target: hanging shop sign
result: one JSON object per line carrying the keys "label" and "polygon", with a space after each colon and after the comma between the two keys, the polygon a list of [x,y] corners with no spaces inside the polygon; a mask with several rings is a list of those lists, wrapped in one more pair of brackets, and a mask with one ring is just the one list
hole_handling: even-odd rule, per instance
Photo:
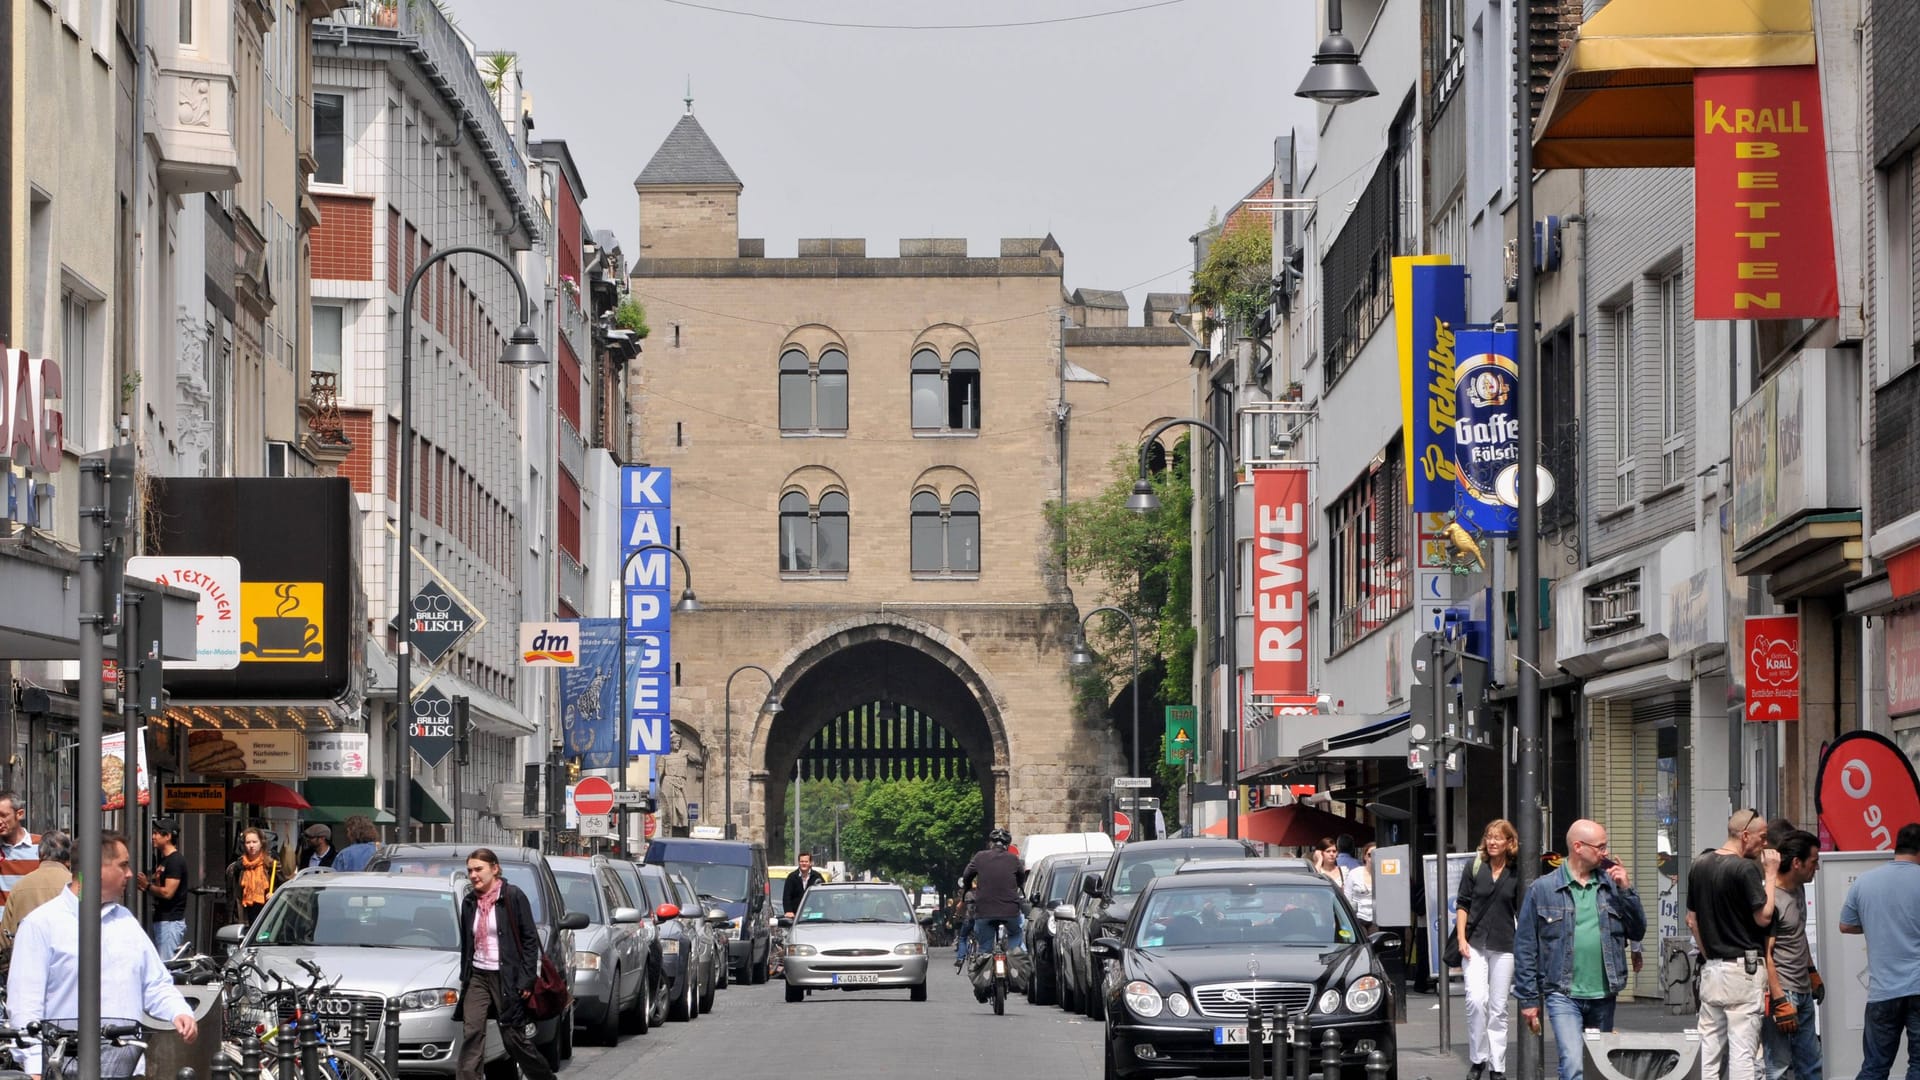
{"label": "hanging shop sign", "polygon": [[[410,620],[407,635],[409,644],[431,663],[437,663],[467,636],[479,628],[480,620],[435,580],[428,580],[414,595],[407,609]],[[399,623],[397,614],[389,623],[397,632]]]}
{"label": "hanging shop sign", "polygon": [[1920,712],[1920,612],[1903,612],[1885,618],[1886,663],[1888,706],[1889,715],[1896,716]]}
{"label": "hanging shop sign", "polygon": [[[125,746],[125,732],[104,736],[101,742],[101,768],[102,811],[117,811],[125,808],[125,773],[127,758]],[[136,765],[137,798],[140,805],[145,806],[150,804],[148,757],[146,747],[147,728],[137,728],[138,751]]]}
{"label": "hanging shop sign", "polygon": [[455,722],[453,702],[435,686],[430,686],[414,695],[408,706],[411,714],[410,748],[428,768],[437,768],[456,747],[458,739]]}
{"label": "hanging shop sign", "polygon": [[646,550],[649,545],[668,545],[672,538],[671,469],[629,465],[621,470],[622,557],[626,567],[623,584],[624,636],[628,650],[626,701],[630,711],[628,756],[665,754],[669,750],[671,682],[671,629],[673,556],[661,546]]}
{"label": "hanging shop sign", "polygon": [[1453,449],[1457,476],[1459,517],[1470,531],[1494,535],[1512,534],[1517,528],[1517,509],[1501,497],[1498,480],[1507,467],[1518,465],[1520,448],[1518,410],[1522,388],[1517,375],[1517,334],[1512,331],[1471,330],[1458,334],[1457,351],[1462,358],[1454,370],[1458,387]]}
{"label": "hanging shop sign", "polygon": [[312,735],[307,736],[307,778],[342,777],[360,778],[368,776],[370,756],[370,735],[365,733],[332,732]]}
{"label": "hanging shop sign", "polygon": [[577,666],[579,657],[580,629],[577,621],[555,622],[522,622],[519,628],[519,647],[523,666],[571,668]]}
{"label": "hanging shop sign", "polygon": [[1800,684],[1801,670],[1799,617],[1795,615],[1780,616],[1750,616],[1745,619],[1746,720],[1758,722],[1795,721],[1800,719]]}
{"label": "hanging shop sign", "polygon": [[1818,67],[1810,66],[1703,69],[1694,73],[1694,155],[1696,192],[1695,319],[1828,319],[1838,315],[1838,289]]}
{"label": "hanging shop sign", "polygon": [[1465,267],[1448,265],[1446,256],[1395,257],[1392,266],[1401,381],[1404,440],[1409,501],[1416,512],[1446,512],[1454,507],[1455,336],[1465,320]]}
{"label": "hanging shop sign", "polygon": [[161,794],[162,814],[172,816],[190,813],[224,814],[228,811],[227,796],[227,786],[223,784],[197,784],[167,783],[162,785]]}
{"label": "hanging shop sign", "polygon": [[238,559],[230,556],[138,556],[126,560],[126,575],[197,593],[195,640],[196,659],[164,662],[165,670],[229,670],[240,664],[243,618],[241,599],[242,572]]}
{"label": "hanging shop sign", "polygon": [[1868,731],[1853,731],[1838,737],[1822,752],[1815,789],[1816,807],[1822,834],[1831,838],[1830,850],[1851,851],[1893,850],[1897,831],[1906,823],[1920,820],[1920,781],[1909,758],[1888,738]]}
{"label": "hanging shop sign", "polygon": [[1309,694],[1308,615],[1309,473],[1305,467],[1279,467],[1254,470],[1254,609],[1253,616],[1254,660],[1252,690],[1255,695],[1299,696]]}
{"label": "hanging shop sign", "polygon": [[1163,760],[1165,764],[1180,765],[1190,760],[1194,749],[1197,729],[1197,707],[1190,705],[1167,705],[1165,709],[1165,732],[1163,742]]}
{"label": "hanging shop sign", "polygon": [[307,775],[307,737],[303,732],[270,730],[191,730],[187,734],[187,770],[203,777],[277,779],[304,779]]}
{"label": "hanging shop sign", "polygon": [[620,619],[583,619],[569,625],[576,627],[577,663],[559,671],[559,685],[564,756],[579,759],[583,769],[610,769],[616,767],[618,696],[618,650],[622,639]]}

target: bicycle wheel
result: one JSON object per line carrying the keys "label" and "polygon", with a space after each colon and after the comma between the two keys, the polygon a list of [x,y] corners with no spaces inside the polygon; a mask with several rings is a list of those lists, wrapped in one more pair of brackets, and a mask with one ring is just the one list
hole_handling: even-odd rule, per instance
{"label": "bicycle wheel", "polygon": [[1003,976],[995,975],[993,983],[993,1007],[995,1015],[1004,1015],[1006,999],[1006,981]]}
{"label": "bicycle wheel", "polygon": [[349,1052],[329,1049],[339,1080],[390,1080],[384,1067],[366,1059],[356,1057]]}

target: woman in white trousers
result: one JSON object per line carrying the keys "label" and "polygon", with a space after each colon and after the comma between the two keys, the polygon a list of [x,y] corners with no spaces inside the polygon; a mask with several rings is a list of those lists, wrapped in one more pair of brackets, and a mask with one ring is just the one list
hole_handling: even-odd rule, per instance
{"label": "woman in white trousers", "polygon": [[1455,927],[1465,978],[1471,1068],[1469,1078],[1476,1080],[1505,1080],[1516,920],[1521,901],[1519,875],[1514,872],[1518,849],[1517,831],[1509,821],[1497,818],[1486,826],[1479,852],[1459,888]]}

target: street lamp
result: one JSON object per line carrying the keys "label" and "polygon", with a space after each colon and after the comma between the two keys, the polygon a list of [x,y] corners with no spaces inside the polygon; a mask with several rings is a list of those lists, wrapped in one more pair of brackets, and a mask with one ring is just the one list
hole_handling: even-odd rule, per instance
{"label": "street lamp", "polygon": [[851,806],[847,804],[838,804],[833,809],[834,816],[833,835],[833,854],[834,862],[838,863],[842,861],[840,842],[840,816],[842,812],[850,810]]}
{"label": "street lamp", "polygon": [[399,454],[397,531],[400,542],[397,573],[396,688],[398,743],[395,792],[397,841],[405,843],[411,839],[411,651],[410,646],[411,536],[414,472],[411,405],[414,296],[420,282],[433,265],[459,253],[477,255],[501,265],[519,293],[521,316],[499,361],[506,366],[528,369],[547,365],[548,359],[532,326],[534,309],[525,283],[511,263],[499,255],[482,247],[458,246],[442,250],[420,263],[408,280],[403,296],[400,366],[401,376],[398,445],[388,451]]}
{"label": "street lamp", "polygon": [[[1226,822],[1228,838],[1239,838],[1238,761],[1242,722],[1237,675],[1237,618],[1233,598],[1234,561],[1232,557],[1233,494],[1230,490],[1215,501],[1215,555],[1219,585],[1218,610],[1225,626],[1224,641],[1225,679],[1231,713],[1221,769],[1228,806]],[[1181,418],[1162,422],[1142,441],[1139,451],[1138,477],[1125,506],[1136,514],[1158,511],[1160,504],[1149,480],[1149,450],[1166,430],[1181,426],[1198,428],[1213,436],[1220,482],[1225,483],[1232,472],[1231,447],[1226,437],[1210,423],[1197,418]]]}
{"label": "street lamp", "polygon": [[[617,720],[617,790],[628,791],[628,746],[631,716],[628,700],[628,684],[627,661],[628,647],[624,590],[627,575],[635,559],[651,551],[665,551],[680,562],[686,577],[681,596],[675,607],[677,612],[690,613],[700,610],[700,606],[691,588],[691,570],[683,554],[671,545],[652,543],[634,549],[625,556],[619,576],[623,593],[618,655],[619,713]],[[625,803],[616,810],[620,824],[619,837],[623,851],[627,842]]]}
{"label": "street lamp", "polygon": [[1332,106],[1336,106],[1376,96],[1378,91],[1361,66],[1356,48],[1350,39],[1343,34],[1340,0],[1328,0],[1328,33],[1320,44],[1310,68],[1296,92],[1297,96]]}
{"label": "street lamp", "polygon": [[757,671],[769,679],[769,692],[762,704],[762,711],[775,715],[785,711],[775,692],[777,680],[766,668],[751,664],[747,664],[735,669],[729,676],[725,687],[724,774],[723,813],[726,836],[729,840],[735,837],[735,830],[731,810],[731,688],[734,677],[747,670]]}
{"label": "street lamp", "polygon": [[[1089,649],[1085,633],[1086,622],[1096,615],[1106,613],[1118,615],[1125,620],[1130,630],[1132,654],[1131,685],[1132,724],[1130,766],[1130,776],[1141,776],[1139,700],[1140,653],[1138,623],[1133,615],[1117,606],[1105,605],[1092,610],[1081,619],[1069,660],[1072,665],[1083,668],[1090,667],[1094,659]],[[1132,792],[1131,807],[1135,820],[1134,828],[1138,828],[1138,789],[1128,789]]]}

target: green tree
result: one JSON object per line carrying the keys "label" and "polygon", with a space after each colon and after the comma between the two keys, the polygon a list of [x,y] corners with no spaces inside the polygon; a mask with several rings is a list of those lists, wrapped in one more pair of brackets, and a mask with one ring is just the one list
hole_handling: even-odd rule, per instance
{"label": "green tree", "polygon": [[1194,271],[1191,298],[1195,305],[1216,311],[1243,328],[1251,328],[1269,304],[1272,291],[1272,230],[1266,222],[1250,218],[1223,231],[1214,241],[1200,267]]}
{"label": "green tree", "polygon": [[[800,839],[805,850],[813,854],[817,865],[833,857],[833,821],[835,806],[852,807],[859,791],[869,782],[848,780],[807,780],[801,783],[801,806]],[[793,861],[793,801],[791,780],[783,804],[779,847],[769,853],[770,861],[779,864]],[[842,852],[844,856],[846,830],[852,819],[851,811],[841,811]]]}
{"label": "green tree", "polygon": [[920,779],[868,782],[855,795],[851,822],[843,816],[842,849],[848,865],[866,869],[917,891],[921,884],[932,883],[943,896],[951,894],[969,858],[985,844],[981,829],[984,818],[982,790],[974,781]]}

